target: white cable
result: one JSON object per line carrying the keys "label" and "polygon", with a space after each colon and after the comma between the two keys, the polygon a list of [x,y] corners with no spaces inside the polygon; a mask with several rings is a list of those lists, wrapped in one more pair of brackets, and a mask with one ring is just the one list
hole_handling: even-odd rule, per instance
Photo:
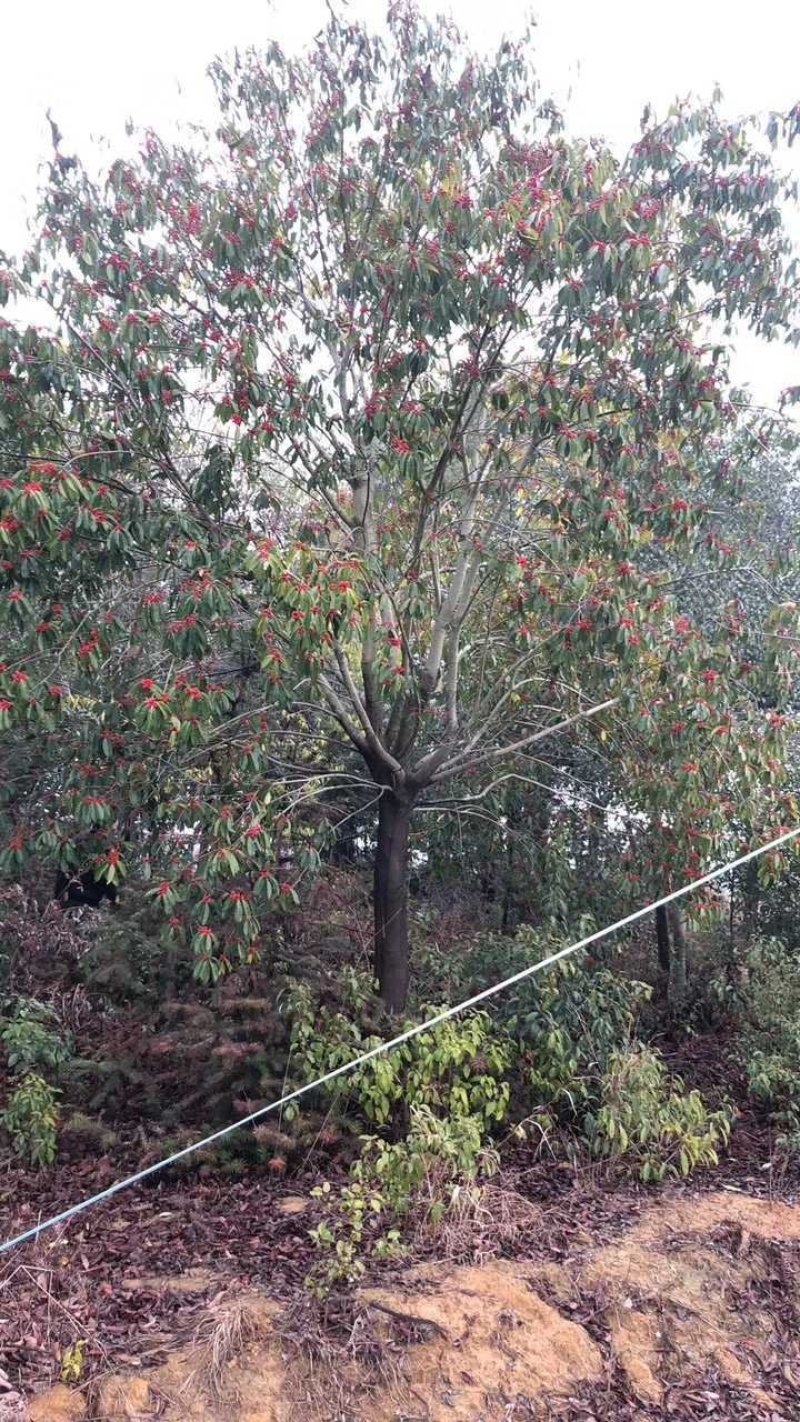
{"label": "white cable", "polygon": [[287,1093],[275,1101],[228,1125],[136,1173],[121,1180],[4,1242],[0,1247],[0,1255],[41,1234],[190,1155],[223,1139],[235,1131],[356,1069],[383,1053],[393,1049],[524,980],[548,968],[662,907],[735,870],[765,853],[779,848],[800,836],[800,827],[782,835],[631,913],[611,925],[596,931],[460,1002],[409,1028],[306,1084]]}

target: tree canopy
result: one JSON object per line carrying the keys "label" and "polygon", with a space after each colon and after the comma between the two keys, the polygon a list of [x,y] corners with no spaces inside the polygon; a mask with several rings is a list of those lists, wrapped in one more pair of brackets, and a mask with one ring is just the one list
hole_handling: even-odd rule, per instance
{"label": "tree canopy", "polygon": [[[768,605],[758,649],[736,593],[705,623],[676,568],[727,569],[754,550],[731,518],[766,457],[788,463],[789,440],[777,416],[753,409],[729,381],[730,323],[744,322],[765,339],[797,338],[797,274],[781,211],[788,193],[757,123],[726,120],[715,103],[644,120],[639,140],[622,160],[600,141],[568,138],[531,72],[529,35],[486,60],[470,52],[453,27],[397,5],[382,36],[333,18],[306,56],[290,59],[275,45],[214,64],[219,128],[171,146],[149,133],[99,181],[57,145],[31,252],[0,272],[12,319],[0,326],[1,867],[13,873],[31,854],[66,869],[91,867],[111,881],[147,874],[165,909],[165,931],[190,948],[205,980],[259,953],[272,908],[292,903],[317,862],[322,826],[354,812],[375,815],[375,969],[387,1007],[402,1010],[409,986],[408,843],[413,816],[493,806],[513,785],[548,793],[578,755],[601,760],[617,794],[653,826],[665,874],[699,874],[738,821],[745,840],[795,813],[780,773],[799,619],[793,603]],[[27,329],[12,318],[16,296],[47,302],[51,324]],[[797,131],[798,112],[771,123],[772,143]]]}

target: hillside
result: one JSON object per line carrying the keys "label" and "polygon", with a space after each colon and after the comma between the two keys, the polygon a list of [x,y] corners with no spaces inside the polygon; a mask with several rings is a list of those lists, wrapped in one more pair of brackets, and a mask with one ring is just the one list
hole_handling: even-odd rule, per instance
{"label": "hillside", "polygon": [[[413,1264],[386,1270],[322,1311],[297,1289],[313,1207],[306,1194],[286,1195],[264,1183],[224,1190],[214,1184],[153,1194],[110,1209],[70,1238],[31,1250],[5,1269],[2,1330],[9,1391],[0,1395],[0,1416],[42,1422],[163,1417],[171,1422],[364,1422],[424,1418],[440,1422],[559,1416],[565,1419],[724,1418],[752,1422],[790,1422],[800,1401],[797,1306],[800,1277],[800,1206],[728,1189],[672,1190],[653,1198],[581,1185],[540,1206],[523,1194],[528,1172],[493,1185],[474,1214],[469,1212]],[[92,1376],[81,1386],[54,1383],[56,1355],[79,1334],[87,1339]],[[18,1369],[29,1409],[11,1410]]]}
{"label": "hillside", "polygon": [[[319,1159],[286,1178],[266,1170],[232,1180],[208,1162],[190,1175],[166,1177],[116,1199],[11,1256],[3,1264],[0,1312],[1,1418],[48,1422],[163,1418],[171,1422],[410,1422],[474,1422],[550,1416],[582,1422],[669,1417],[791,1422],[800,1403],[797,1311],[800,1285],[800,1176],[773,1160],[770,1125],[744,1105],[729,1150],[716,1171],[686,1184],[645,1189],[590,1165],[576,1172],[521,1145],[507,1151],[500,1173],[472,1192],[435,1229],[421,1220],[411,1233],[407,1258],[370,1265],[363,1280],[318,1302],[304,1284],[316,1256],[308,1233],[324,1216]],[[3,1233],[109,1182],[122,1165],[85,1157],[60,1168],[58,1182],[10,1166],[3,1177]],[[720,1042],[697,1041],[682,1066],[709,1073],[719,1056]],[[334,1155],[324,1174],[335,1183],[347,1173]],[[68,1364],[80,1339],[86,1343],[73,1377]]]}

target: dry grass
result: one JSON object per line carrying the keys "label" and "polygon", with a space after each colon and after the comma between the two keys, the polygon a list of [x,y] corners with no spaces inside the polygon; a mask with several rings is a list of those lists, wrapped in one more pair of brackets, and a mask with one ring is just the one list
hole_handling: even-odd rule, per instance
{"label": "dry grass", "polygon": [[231,1397],[231,1384],[227,1366],[241,1354],[248,1344],[265,1335],[270,1324],[262,1302],[255,1295],[237,1299],[223,1298],[212,1303],[196,1329],[194,1341],[198,1351],[199,1361],[192,1374],[192,1382],[199,1385],[215,1403]]}
{"label": "dry grass", "polygon": [[435,1226],[428,1217],[422,1219],[414,1232],[413,1247],[452,1263],[480,1263],[513,1252],[522,1241],[541,1228],[541,1209],[513,1189],[490,1183],[482,1185],[471,1184],[454,1188],[444,1217]]}

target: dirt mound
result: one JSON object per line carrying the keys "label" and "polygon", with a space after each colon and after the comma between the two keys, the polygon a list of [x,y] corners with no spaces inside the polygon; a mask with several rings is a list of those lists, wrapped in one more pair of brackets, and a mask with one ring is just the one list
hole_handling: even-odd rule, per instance
{"label": "dirt mound", "polygon": [[302,1369],[294,1379],[289,1359],[282,1350],[278,1326],[280,1308],[259,1294],[246,1294],[236,1299],[222,1300],[210,1310],[205,1324],[191,1346],[176,1354],[150,1376],[154,1399],[160,1399],[161,1409],[157,1415],[173,1422],[250,1422],[298,1422],[302,1413],[295,1407],[302,1389]]}
{"label": "dirt mound", "polygon": [[425,1400],[424,1416],[432,1422],[479,1422],[488,1416],[507,1417],[509,1405],[520,1398],[533,1399],[546,1395],[567,1393],[580,1383],[600,1377],[603,1365],[601,1352],[586,1332],[532,1292],[518,1266],[504,1260],[480,1267],[464,1267],[449,1272],[436,1265],[422,1267],[404,1280],[402,1290],[370,1289],[358,1296],[369,1312],[379,1314],[379,1334],[391,1352],[404,1345],[406,1353],[397,1382],[373,1414],[377,1422],[394,1422],[411,1395]]}
{"label": "dirt mound", "polygon": [[632,1391],[645,1402],[660,1403],[667,1384],[687,1374],[716,1370],[732,1383],[752,1389],[754,1400],[768,1410],[777,1407],[776,1399],[759,1384],[758,1377],[774,1372],[781,1359],[781,1378],[800,1388],[800,1373],[785,1356],[785,1324],[796,1335],[800,1262],[792,1245],[800,1239],[800,1208],[720,1192],[693,1200],[675,1201],[652,1209],[618,1242],[593,1252],[573,1274],[582,1290],[593,1290],[603,1296],[612,1352],[627,1375]]}
{"label": "dirt mound", "polygon": [[[166,1364],[145,1374],[107,1378],[89,1399],[89,1415],[99,1421],[160,1416],[167,1422],[329,1422],[346,1416],[354,1422],[397,1422],[397,1418],[419,1418],[429,1422],[490,1422],[517,1417],[593,1416],[583,1408],[591,1390],[623,1385],[627,1404],[641,1417],[674,1413],[675,1388],[714,1378],[746,1397],[747,1416],[777,1422],[800,1414],[800,1207],[762,1202],[736,1193],[662,1197],[611,1243],[587,1242],[564,1263],[496,1260],[479,1264],[429,1263],[398,1275],[390,1286],[364,1288],[357,1294],[347,1336],[312,1354],[284,1308],[252,1290],[219,1294],[194,1340],[172,1352]],[[36,1422],[64,1418],[64,1388],[35,1401]]]}
{"label": "dirt mound", "polygon": [[789,1241],[800,1240],[800,1206],[755,1198],[740,1191],[725,1190],[694,1196],[678,1195],[663,1199],[645,1212],[626,1237],[632,1240],[647,1242],[663,1239],[672,1231],[687,1231],[702,1233],[722,1224],[733,1223],[748,1229],[762,1238]]}

